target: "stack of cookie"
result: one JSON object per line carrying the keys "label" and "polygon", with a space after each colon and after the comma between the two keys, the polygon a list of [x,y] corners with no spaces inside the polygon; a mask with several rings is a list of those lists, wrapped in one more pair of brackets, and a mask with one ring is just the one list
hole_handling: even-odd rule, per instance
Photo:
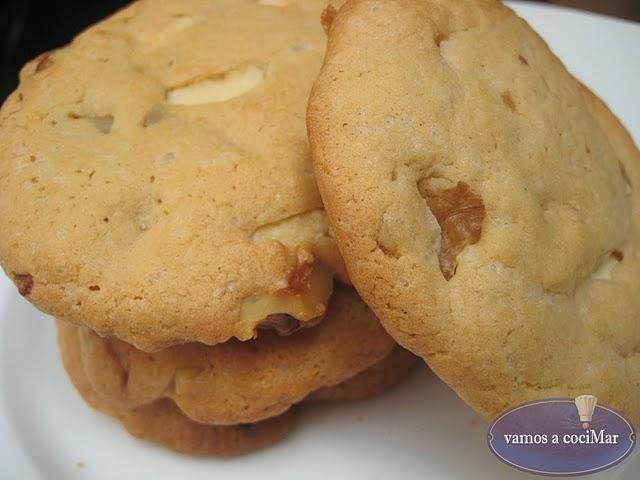
{"label": "stack of cookie", "polygon": [[63,361],[75,385],[91,405],[120,419],[132,433],[186,452],[231,455],[274,441],[291,427],[290,407],[306,400],[363,398],[395,384],[411,365],[412,356],[394,344],[367,304],[397,342],[423,358],[468,404],[489,419],[507,407],[528,400],[588,393],[640,422],[640,153],[625,129],[601,101],[571,75],[534,31],[498,0],[349,0],[339,11],[320,0],[144,0],[83,33],[68,47],[40,57],[23,68],[20,85],[0,111],[0,223],[0,261],[23,295],[57,318]]}
{"label": "stack of cookie", "polygon": [[274,442],[292,427],[291,407],[301,402],[365,398],[398,383],[415,358],[397,346],[352,288],[332,234],[314,181],[304,119],[308,95],[321,64],[326,38],[319,21],[325,2],[304,0],[287,6],[254,0],[146,1],[134,4],[79,36],[68,47],[42,55],[22,69],[20,86],[2,108],[1,180],[3,193],[0,202],[2,264],[27,299],[56,318],[64,365],[77,389],[90,405],[119,419],[132,434],[190,454],[233,455]]}

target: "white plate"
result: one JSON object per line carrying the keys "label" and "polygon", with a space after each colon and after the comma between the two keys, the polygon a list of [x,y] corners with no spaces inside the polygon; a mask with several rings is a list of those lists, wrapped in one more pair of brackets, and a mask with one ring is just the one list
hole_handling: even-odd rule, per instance
{"label": "white plate", "polygon": [[[39,313],[17,294],[8,280],[0,274],[0,478],[25,480],[41,478],[52,479],[205,479],[220,478],[278,480],[303,478],[362,479],[518,479],[531,477],[504,466],[492,457],[485,445],[485,422],[423,367],[400,387],[380,397],[361,403],[320,406],[306,409],[294,433],[276,446],[234,460],[217,460],[182,456],[132,438],[113,420],[93,411],[83,403],[68,381],[60,364],[52,320]],[[636,138],[640,140],[640,25],[565,9],[520,3],[514,6],[542,35],[573,72],[606,100]],[[640,457],[636,455],[613,470],[588,478],[612,478],[623,480],[640,479]]]}

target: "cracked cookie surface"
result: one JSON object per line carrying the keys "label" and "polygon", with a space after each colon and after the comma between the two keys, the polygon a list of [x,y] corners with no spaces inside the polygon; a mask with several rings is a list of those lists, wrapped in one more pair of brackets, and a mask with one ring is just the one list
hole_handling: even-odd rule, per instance
{"label": "cracked cookie surface", "polygon": [[24,296],[44,311],[64,320],[86,325],[104,335],[114,335],[148,352],[193,340],[213,345],[235,337],[244,341],[255,337],[260,323],[271,314],[294,316],[296,328],[315,324],[324,314],[335,274],[346,279],[342,262],[328,227],[312,171],[304,121],[308,93],[321,63],[326,38],[319,21],[325,0],[258,1],[254,0],[176,1],[147,0],[136,2],[78,36],[69,46],[41,55],[22,69],[20,85],[0,111],[0,263]]}
{"label": "cracked cookie surface", "polygon": [[321,193],[353,283],[397,341],[420,356],[473,407],[489,419],[510,405],[532,399],[591,393],[637,422],[640,416],[640,154],[629,134],[603,103],[570,74],[530,26],[500,2],[489,0],[446,1],[351,0],[328,22],[329,40],[324,64],[311,96],[307,118],[315,169]]}

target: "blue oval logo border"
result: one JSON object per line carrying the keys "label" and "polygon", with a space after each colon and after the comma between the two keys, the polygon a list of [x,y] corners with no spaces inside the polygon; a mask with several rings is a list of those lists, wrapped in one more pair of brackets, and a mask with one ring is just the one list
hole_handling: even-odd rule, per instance
{"label": "blue oval logo border", "polygon": [[508,466],[524,472],[542,476],[559,477],[571,477],[589,475],[604,471],[614,467],[626,459],[633,451],[637,442],[637,437],[634,426],[626,417],[616,410],[606,406],[598,404],[595,408],[604,410],[614,415],[624,422],[629,429],[628,439],[630,443],[629,447],[620,455],[606,464],[593,468],[578,471],[564,472],[557,472],[540,470],[524,467],[506,458],[495,449],[492,442],[494,438],[493,430],[501,420],[516,411],[542,404],[555,403],[567,403],[574,404],[574,399],[567,397],[555,397],[544,399],[531,401],[518,404],[504,411],[494,419],[488,427],[486,437],[487,445],[492,454],[503,463]]}

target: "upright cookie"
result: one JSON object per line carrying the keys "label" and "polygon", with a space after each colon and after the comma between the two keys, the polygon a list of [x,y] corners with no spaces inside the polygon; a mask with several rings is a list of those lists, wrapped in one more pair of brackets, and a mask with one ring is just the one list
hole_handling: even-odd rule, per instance
{"label": "upright cookie", "polygon": [[64,320],[88,326],[103,335],[116,336],[148,352],[194,340],[212,345],[234,337],[248,341],[262,328],[274,328],[270,314],[288,314],[284,332],[316,323],[323,315],[331,293],[334,274],[343,275],[342,262],[330,234],[311,166],[304,119],[308,93],[321,63],[326,38],[318,21],[326,0],[142,0],[80,34],[69,46],[41,56],[23,68],[19,87],[7,100],[0,112],[0,263],[23,295],[42,310]]}
{"label": "upright cookie", "polygon": [[591,393],[640,422],[640,155],[629,134],[604,104],[571,76],[538,35],[501,2],[488,0],[349,0],[330,25],[327,55],[308,107],[309,135],[321,194],[354,285],[397,341],[419,355],[474,408],[489,418],[511,405],[535,398]]}

